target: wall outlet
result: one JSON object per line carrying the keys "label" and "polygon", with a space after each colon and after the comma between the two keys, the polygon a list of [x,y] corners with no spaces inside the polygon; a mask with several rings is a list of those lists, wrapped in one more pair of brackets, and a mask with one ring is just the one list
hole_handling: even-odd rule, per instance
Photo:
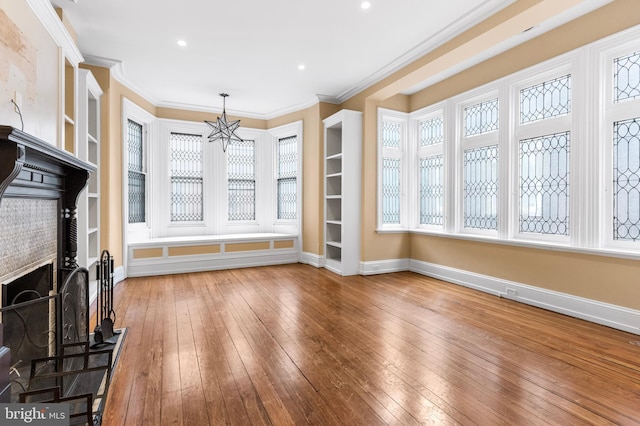
{"label": "wall outlet", "polygon": [[513,297],[517,296],[517,291],[516,289],[508,288],[506,290],[506,294],[509,296]]}

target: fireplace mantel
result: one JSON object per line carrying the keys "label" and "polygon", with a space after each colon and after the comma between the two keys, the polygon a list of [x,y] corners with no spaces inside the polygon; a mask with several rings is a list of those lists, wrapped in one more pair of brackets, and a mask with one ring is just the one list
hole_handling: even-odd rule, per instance
{"label": "fireplace mantel", "polygon": [[86,184],[90,172],[96,172],[95,167],[52,145],[12,127],[6,126],[0,126],[0,202],[3,197],[62,199],[63,207],[75,206],[77,197]]}
{"label": "fireplace mantel", "polygon": [[[77,253],[77,200],[80,193],[86,185],[90,173],[96,172],[96,167],[80,160],[74,156],[53,146],[35,137],[9,126],[0,126],[0,207],[3,199],[13,198],[58,200],[60,212],[59,218],[58,257],[59,273],[76,267]],[[64,277],[60,276],[60,283]]]}

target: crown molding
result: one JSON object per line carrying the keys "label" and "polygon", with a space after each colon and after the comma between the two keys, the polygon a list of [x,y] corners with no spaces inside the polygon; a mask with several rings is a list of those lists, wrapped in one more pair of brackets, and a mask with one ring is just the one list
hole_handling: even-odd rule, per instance
{"label": "crown molding", "polygon": [[343,102],[338,97],[327,95],[318,94],[316,95],[318,102],[320,102],[329,103],[338,105]]}
{"label": "crown molding", "polygon": [[50,35],[57,46],[61,48],[65,56],[75,68],[80,63],[84,61],[84,59],[74,40],[65,27],[51,4],[48,0],[26,0],[30,7]]}
{"label": "crown molding", "polygon": [[85,54],[85,63],[89,65],[97,66],[109,69],[113,78],[120,83],[133,91],[155,106],[159,103],[157,99],[137,86],[126,78],[124,71],[124,63],[120,60]]}
{"label": "crown molding", "polygon": [[465,14],[452,25],[432,36],[397,58],[369,76],[353,87],[337,95],[338,103],[342,103],[400,70],[461,34],[468,29],[473,27],[494,14],[515,2],[515,0],[491,0]]}
{"label": "crown molding", "polygon": [[[312,107],[312,106],[321,102],[336,104],[340,104],[340,101],[335,97],[324,95],[317,95],[305,102],[262,114],[238,110],[227,109],[227,113],[231,115],[247,118],[266,120],[272,119]],[[154,105],[157,107],[170,108],[185,110],[218,114],[222,114],[222,109],[194,104],[182,103],[164,101]]]}

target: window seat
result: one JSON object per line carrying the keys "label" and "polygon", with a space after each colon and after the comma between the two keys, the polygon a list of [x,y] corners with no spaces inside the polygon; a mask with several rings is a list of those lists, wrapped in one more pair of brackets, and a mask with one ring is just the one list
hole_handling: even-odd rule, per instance
{"label": "window seat", "polygon": [[298,235],[274,233],[249,233],[245,234],[234,234],[154,238],[130,242],[127,249],[127,276],[132,277],[171,274],[237,268],[298,262]]}

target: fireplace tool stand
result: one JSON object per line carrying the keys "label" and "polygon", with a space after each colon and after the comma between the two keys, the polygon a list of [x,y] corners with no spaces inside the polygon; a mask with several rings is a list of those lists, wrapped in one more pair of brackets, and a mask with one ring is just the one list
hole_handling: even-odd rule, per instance
{"label": "fireplace tool stand", "polygon": [[98,285],[97,305],[96,314],[97,318],[92,347],[111,344],[116,344],[120,331],[114,329],[114,324],[116,316],[113,306],[114,294],[113,286],[114,264],[113,258],[107,250],[103,250],[100,259],[97,264],[96,270]]}

